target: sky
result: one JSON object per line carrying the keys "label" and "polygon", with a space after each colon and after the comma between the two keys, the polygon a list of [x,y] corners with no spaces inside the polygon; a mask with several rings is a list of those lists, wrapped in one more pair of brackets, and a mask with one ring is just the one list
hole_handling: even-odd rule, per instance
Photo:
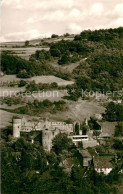
{"label": "sky", "polygon": [[96,29],[115,28],[123,25],[123,0],[1,0],[1,42],[10,41],[21,41],[44,37],[49,37],[53,34],[61,35],[67,33],[73,34],[77,34],[84,30],[90,29],[92,30]]}

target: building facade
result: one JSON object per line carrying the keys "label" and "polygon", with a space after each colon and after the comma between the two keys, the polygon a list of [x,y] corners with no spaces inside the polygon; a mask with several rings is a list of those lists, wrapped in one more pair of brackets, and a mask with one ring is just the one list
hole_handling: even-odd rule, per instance
{"label": "building facade", "polygon": [[61,133],[65,133],[69,135],[74,132],[74,124],[68,124],[64,122],[59,122],[44,120],[28,120],[23,117],[22,119],[13,119],[13,137],[15,138],[19,138],[23,132],[30,133],[32,131],[42,131],[42,144],[45,150],[50,151],[50,150],[52,146],[52,142],[53,138],[61,132]]}

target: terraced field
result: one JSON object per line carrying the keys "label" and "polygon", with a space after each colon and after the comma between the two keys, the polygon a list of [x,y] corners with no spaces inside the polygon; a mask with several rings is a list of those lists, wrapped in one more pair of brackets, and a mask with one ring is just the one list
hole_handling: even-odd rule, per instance
{"label": "terraced field", "polygon": [[32,47],[22,48],[24,47],[20,48],[12,48],[4,47],[0,50],[5,51],[11,51],[14,53],[11,55],[16,55],[24,59],[29,60],[30,55],[34,54],[36,51],[37,50],[44,50],[42,49],[47,50],[49,50],[49,48],[37,47]]}
{"label": "terraced field", "polygon": [[[53,75],[49,76],[35,76],[31,78],[26,79],[22,79],[24,80],[27,81],[25,80],[30,81],[34,81],[38,84],[39,83],[45,83],[50,84],[54,82],[55,82],[59,85],[57,86],[62,86],[71,85],[75,83],[72,81],[67,81],[62,79],[55,76],[51,76]],[[0,81],[1,83],[5,83],[14,82],[14,81],[16,82],[22,80],[21,78],[17,78],[16,75],[6,75],[2,77],[1,76],[1,81]]]}

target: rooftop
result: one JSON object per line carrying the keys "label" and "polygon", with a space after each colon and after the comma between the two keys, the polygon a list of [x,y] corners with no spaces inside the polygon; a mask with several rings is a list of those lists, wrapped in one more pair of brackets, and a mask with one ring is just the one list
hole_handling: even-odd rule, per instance
{"label": "rooftop", "polygon": [[111,162],[112,158],[112,156],[96,156],[98,157],[94,157],[94,164],[95,168],[113,168],[113,166]]}
{"label": "rooftop", "polygon": [[80,150],[79,148],[79,153],[85,158],[92,158],[92,157],[88,151],[86,150]]}

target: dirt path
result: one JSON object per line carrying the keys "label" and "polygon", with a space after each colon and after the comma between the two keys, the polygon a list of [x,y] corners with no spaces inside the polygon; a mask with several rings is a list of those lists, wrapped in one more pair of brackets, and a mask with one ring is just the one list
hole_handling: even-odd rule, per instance
{"label": "dirt path", "polygon": [[75,63],[71,63],[71,64],[67,66],[63,66],[63,70],[64,69],[70,72],[71,73],[72,73],[74,69],[80,65],[80,63],[85,61],[87,59],[85,58],[83,59],[82,59],[79,61]]}
{"label": "dirt path", "polygon": [[72,64],[62,66],[58,65],[57,61],[55,61],[51,63],[50,64],[54,67],[60,70],[66,70],[68,72],[72,73],[75,68],[79,66],[80,63],[85,61],[87,58],[83,58],[85,59],[82,59],[79,61],[75,63],[70,63]]}

